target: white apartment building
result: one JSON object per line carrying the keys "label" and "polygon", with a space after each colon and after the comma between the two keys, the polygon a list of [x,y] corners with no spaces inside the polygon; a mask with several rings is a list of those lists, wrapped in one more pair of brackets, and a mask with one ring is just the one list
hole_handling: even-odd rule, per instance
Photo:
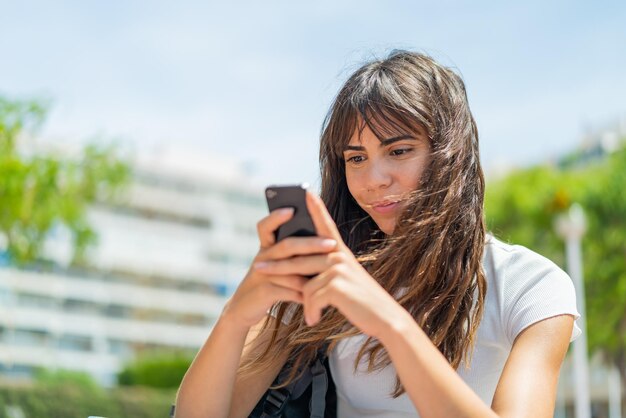
{"label": "white apartment building", "polygon": [[69,369],[89,372],[101,382],[110,385],[125,362],[147,349],[176,349],[196,351],[208,335],[226,300],[243,277],[257,249],[256,222],[267,213],[262,188],[250,186],[245,174],[238,166],[213,158],[181,153],[167,152],[139,158],[135,163],[135,175],[124,203],[119,205],[96,205],[90,209],[89,217],[99,236],[99,244],[88,254],[92,267],[80,269],[67,267],[70,254],[66,232],[61,227],[54,231],[46,245],[48,255],[59,263],[51,269],[18,269],[0,260],[0,377],[27,377],[37,367]]}

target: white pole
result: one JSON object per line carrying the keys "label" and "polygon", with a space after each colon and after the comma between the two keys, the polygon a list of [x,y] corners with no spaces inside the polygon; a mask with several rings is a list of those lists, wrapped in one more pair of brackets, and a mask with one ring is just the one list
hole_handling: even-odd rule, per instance
{"label": "white pole", "polygon": [[557,219],[556,226],[557,233],[565,240],[566,248],[567,269],[576,290],[577,307],[581,316],[578,320],[578,324],[582,332],[578,339],[573,344],[575,397],[575,418],[591,418],[591,409],[589,383],[589,371],[587,349],[587,341],[585,295],[582,268],[581,240],[586,228],[584,213],[579,204],[573,204],[565,215],[561,216]]}
{"label": "white pole", "polygon": [[609,390],[609,418],[621,418],[621,378],[620,374],[618,370],[615,366],[612,366],[609,372],[608,380]]}

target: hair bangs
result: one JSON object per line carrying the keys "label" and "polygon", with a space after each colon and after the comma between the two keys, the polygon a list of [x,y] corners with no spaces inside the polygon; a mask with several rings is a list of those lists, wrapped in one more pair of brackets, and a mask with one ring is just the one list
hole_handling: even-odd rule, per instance
{"label": "hair bangs", "polygon": [[391,79],[386,68],[380,65],[370,76],[370,82],[364,84],[362,89],[355,91],[354,105],[357,109],[362,122],[359,126],[359,135],[366,125],[379,140],[410,134],[417,134],[420,130],[420,116],[411,103],[405,99],[406,95],[398,84]]}
{"label": "hair bangs", "polygon": [[358,130],[359,137],[367,126],[380,141],[390,138],[409,134],[412,135],[428,133],[428,123],[423,117],[422,113],[416,108],[416,104],[407,99],[407,94],[402,90],[402,86],[392,80],[387,68],[379,66],[362,72],[358,72],[349,79],[337,98],[331,112],[327,117],[324,127],[331,118],[339,122],[333,131],[332,151],[336,157],[341,158],[355,131]]}

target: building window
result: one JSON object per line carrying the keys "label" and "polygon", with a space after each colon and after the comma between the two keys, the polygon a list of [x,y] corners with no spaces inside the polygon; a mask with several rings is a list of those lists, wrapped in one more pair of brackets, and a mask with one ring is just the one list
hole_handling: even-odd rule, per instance
{"label": "building window", "polygon": [[123,357],[129,357],[132,353],[132,347],[128,342],[116,339],[110,339],[108,342],[109,352],[112,354]]}
{"label": "building window", "polygon": [[66,334],[59,337],[58,342],[58,348],[60,349],[76,351],[92,351],[93,347],[92,341],[90,337],[84,336]]}
{"label": "building window", "polygon": [[44,346],[48,343],[50,334],[46,331],[42,330],[34,330],[16,329],[11,332],[7,333],[7,337],[6,340],[15,345],[22,346]]}

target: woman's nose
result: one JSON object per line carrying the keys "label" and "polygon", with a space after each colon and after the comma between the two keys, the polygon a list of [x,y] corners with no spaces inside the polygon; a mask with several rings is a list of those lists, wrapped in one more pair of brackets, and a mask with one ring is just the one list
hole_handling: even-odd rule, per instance
{"label": "woman's nose", "polygon": [[382,163],[375,163],[370,165],[368,172],[366,185],[368,190],[372,190],[381,189],[387,188],[392,182],[392,167],[390,167],[386,164]]}

